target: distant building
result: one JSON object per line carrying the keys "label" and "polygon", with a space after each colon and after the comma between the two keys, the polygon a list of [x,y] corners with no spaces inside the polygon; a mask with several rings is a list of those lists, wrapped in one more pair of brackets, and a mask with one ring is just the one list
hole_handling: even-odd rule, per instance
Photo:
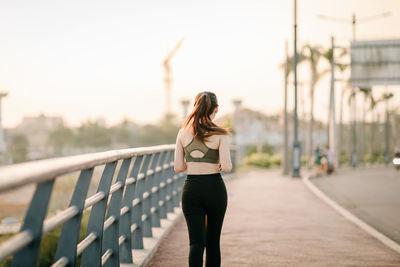
{"label": "distant building", "polygon": [[231,143],[235,144],[238,148],[238,158],[239,162],[243,159],[249,146],[257,146],[257,151],[261,152],[263,145],[267,144],[273,147],[275,151],[279,151],[282,145],[283,139],[281,132],[281,127],[279,124],[279,116],[268,116],[258,111],[243,107],[239,101],[235,101],[235,110],[232,114],[228,114],[219,118],[215,121],[217,124],[222,125],[226,120],[231,120],[234,135],[232,136]]}
{"label": "distant building", "polygon": [[27,116],[22,119],[21,123],[17,125],[15,129],[11,130],[15,134],[21,134],[25,135],[28,140],[29,145],[28,150],[28,154],[27,156],[28,160],[34,160],[44,158],[50,153],[48,143],[48,133],[60,127],[64,126],[64,122],[62,117],[58,116],[47,116],[43,114],[38,115],[40,116]]}
{"label": "distant building", "polygon": [[[283,131],[283,118],[282,114],[277,114],[268,116],[261,112],[244,107],[239,104],[236,108],[234,113],[226,115],[215,120],[215,122],[221,126],[226,120],[232,120],[232,124],[235,134],[232,139],[232,143],[239,145],[240,153],[239,159],[245,156],[246,150],[248,146],[252,145],[257,147],[257,151],[261,152],[263,144],[268,144],[274,148],[275,153],[281,153],[284,144]],[[326,130],[323,124],[315,120],[313,135],[314,145],[322,145],[326,144],[327,140]],[[302,154],[305,154],[306,145],[305,141],[308,134],[308,124],[302,120],[299,120],[301,126],[299,130],[299,138],[301,142]],[[289,147],[291,147],[293,143],[293,123],[289,115]]]}
{"label": "distant building", "polygon": [[235,133],[235,139],[233,140],[236,145],[244,146],[265,144],[267,143],[275,147],[280,147],[283,140],[281,134],[281,129],[279,125],[279,116],[268,116],[258,111],[253,110],[240,106],[236,110],[233,114],[228,114],[224,116],[217,119],[216,122],[217,124],[221,124],[229,118],[234,117],[232,122]]}

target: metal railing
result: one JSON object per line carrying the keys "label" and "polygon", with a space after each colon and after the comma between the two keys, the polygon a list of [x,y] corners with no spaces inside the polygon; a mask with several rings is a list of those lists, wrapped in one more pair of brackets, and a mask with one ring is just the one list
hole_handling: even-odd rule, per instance
{"label": "metal railing", "polygon": [[[13,254],[11,266],[36,266],[38,260],[41,240],[44,234],[54,230],[57,226],[62,226],[61,233],[58,240],[53,266],[75,266],[77,257],[81,255],[81,266],[119,266],[119,263],[133,263],[132,249],[143,249],[143,237],[152,237],[152,227],[160,227],[160,220],[167,217],[167,213],[174,212],[174,208],[180,206],[180,199],[185,173],[175,173],[173,168],[174,144],[149,147],[118,150],[59,158],[42,160],[0,167],[0,193],[31,184],[36,184],[36,189],[28,208],[20,232],[0,245],[0,262]],[[45,220],[53,187],[57,178],[76,171],[80,171],[68,208]],[[87,197],[95,166],[105,166],[97,187],[97,192],[91,196]],[[82,216],[85,210],[91,210],[85,238],[79,242]],[[117,165],[121,161],[120,167],[116,174]],[[233,160],[232,173],[236,164]],[[115,173],[117,177],[112,185]],[[232,150],[232,157],[234,160],[234,150]]]}

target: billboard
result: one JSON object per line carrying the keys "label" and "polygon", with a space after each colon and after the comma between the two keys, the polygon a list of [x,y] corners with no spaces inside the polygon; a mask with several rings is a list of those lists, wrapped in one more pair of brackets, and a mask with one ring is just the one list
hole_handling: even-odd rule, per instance
{"label": "billboard", "polygon": [[363,41],[351,41],[351,73],[350,82],[352,87],[371,87],[375,85],[400,85],[400,39],[393,40],[385,40]]}

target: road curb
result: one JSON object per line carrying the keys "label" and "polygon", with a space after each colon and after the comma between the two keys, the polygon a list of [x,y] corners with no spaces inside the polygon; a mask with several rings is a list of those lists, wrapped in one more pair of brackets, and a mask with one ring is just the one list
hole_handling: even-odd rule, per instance
{"label": "road curb", "polygon": [[329,197],[319,189],[310,181],[310,177],[307,175],[302,178],[302,180],[307,187],[309,189],[319,198],[330,206],[344,217],[355,224],[363,230],[369,234],[377,239],[385,245],[400,254],[400,245],[377,230],[360,219],[351,213],[343,207]]}

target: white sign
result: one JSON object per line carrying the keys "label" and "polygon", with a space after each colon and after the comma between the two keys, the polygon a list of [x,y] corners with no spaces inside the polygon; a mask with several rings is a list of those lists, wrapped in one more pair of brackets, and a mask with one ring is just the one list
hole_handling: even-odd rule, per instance
{"label": "white sign", "polygon": [[375,85],[400,85],[400,39],[394,40],[386,40],[364,41],[351,41],[351,75],[350,82],[353,87],[371,87]]}

